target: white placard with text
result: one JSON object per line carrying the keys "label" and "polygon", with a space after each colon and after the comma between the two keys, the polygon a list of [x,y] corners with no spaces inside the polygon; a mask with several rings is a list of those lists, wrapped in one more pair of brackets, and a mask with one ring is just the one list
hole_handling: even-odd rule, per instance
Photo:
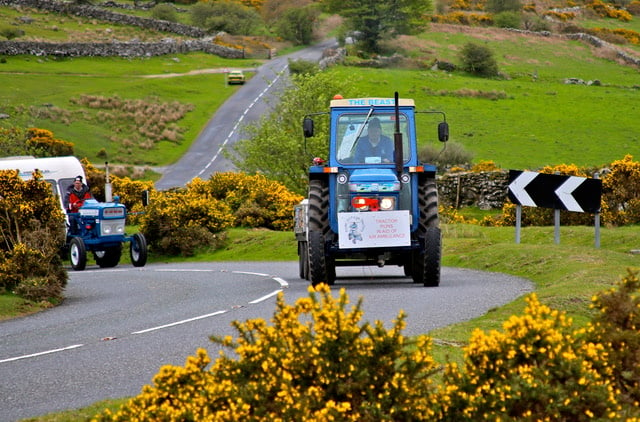
{"label": "white placard with text", "polygon": [[399,211],[353,212],[338,213],[339,234],[339,245],[340,249],[360,248],[383,247],[409,246],[411,238],[410,233],[410,214],[408,210],[401,210]]}

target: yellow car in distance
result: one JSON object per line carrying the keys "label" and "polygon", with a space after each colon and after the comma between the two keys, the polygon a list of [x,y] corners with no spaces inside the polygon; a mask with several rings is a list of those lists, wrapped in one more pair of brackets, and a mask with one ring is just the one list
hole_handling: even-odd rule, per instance
{"label": "yellow car in distance", "polygon": [[227,78],[227,84],[231,85],[232,84],[244,84],[245,82],[245,76],[242,70],[233,70],[228,73]]}

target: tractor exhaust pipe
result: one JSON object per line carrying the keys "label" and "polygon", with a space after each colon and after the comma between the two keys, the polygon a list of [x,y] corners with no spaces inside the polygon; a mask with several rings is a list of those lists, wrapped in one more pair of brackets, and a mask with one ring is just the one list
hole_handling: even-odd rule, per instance
{"label": "tractor exhaust pipe", "polygon": [[397,90],[394,95],[395,103],[395,122],[394,145],[394,159],[396,171],[401,176],[403,169],[403,141],[402,134],[400,130],[400,123],[399,100],[399,95]]}

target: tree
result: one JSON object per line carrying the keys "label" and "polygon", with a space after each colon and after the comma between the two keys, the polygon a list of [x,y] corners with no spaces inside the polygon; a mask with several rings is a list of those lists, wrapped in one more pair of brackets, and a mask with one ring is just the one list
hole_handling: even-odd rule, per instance
{"label": "tree", "polygon": [[226,0],[213,3],[207,3],[199,2],[191,8],[191,18],[192,24],[211,32],[223,31],[235,35],[247,35],[254,34],[256,30],[262,27],[263,23],[259,14],[253,9],[231,1]]}
{"label": "tree", "polygon": [[346,21],[347,30],[358,32],[359,46],[366,51],[374,53],[380,52],[380,41],[391,38],[400,34],[411,34],[420,32],[427,26],[426,14],[432,10],[432,0],[396,0],[392,1],[366,0],[328,0],[322,4],[327,12],[340,14]]}
{"label": "tree", "polygon": [[346,97],[352,94],[352,84],[349,79],[339,80],[323,72],[314,75],[304,74],[292,76],[293,85],[285,90],[279,103],[273,108],[273,112],[259,122],[247,127],[248,139],[243,139],[235,144],[232,151],[227,151],[228,156],[239,170],[252,174],[258,172],[262,173],[269,179],[278,181],[295,193],[306,194],[308,169],[314,156],[327,157],[328,119],[316,117],[315,136],[304,141],[302,135],[302,121],[307,112],[328,111],[329,102],[336,93]]}
{"label": "tree", "polygon": [[308,6],[303,8],[294,8],[288,9],[278,21],[276,27],[277,34],[286,40],[290,41],[297,45],[307,45],[311,43],[313,39],[313,30],[317,20],[319,12],[317,8],[312,6]]}

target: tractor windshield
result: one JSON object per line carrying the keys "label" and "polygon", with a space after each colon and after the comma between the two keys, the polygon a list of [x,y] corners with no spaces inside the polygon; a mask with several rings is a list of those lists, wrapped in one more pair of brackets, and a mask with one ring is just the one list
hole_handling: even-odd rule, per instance
{"label": "tractor windshield", "polygon": [[[396,118],[394,113],[373,113],[369,115],[365,113],[344,113],[339,116],[337,123],[336,143],[336,159],[343,164],[382,164],[394,162],[394,136],[396,125]],[[408,160],[410,154],[407,116],[401,113],[399,125],[403,140],[403,149],[404,161]]]}

